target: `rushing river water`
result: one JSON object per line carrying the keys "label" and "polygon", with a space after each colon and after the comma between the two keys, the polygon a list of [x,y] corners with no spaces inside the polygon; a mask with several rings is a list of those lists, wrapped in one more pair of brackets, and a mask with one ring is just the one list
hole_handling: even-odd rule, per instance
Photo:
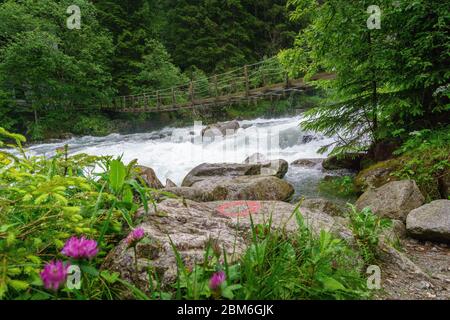
{"label": "rushing river water", "polygon": [[[240,121],[241,128],[235,134],[202,143],[200,131],[202,127],[168,128],[153,132],[124,135],[114,134],[104,137],[79,137],[55,143],[49,143],[30,146],[27,152],[31,154],[52,156],[57,148],[68,143],[71,154],[86,153],[92,155],[104,155],[123,156],[123,160],[127,162],[137,159],[140,164],[153,168],[162,182],[169,178],[179,185],[186,174],[194,167],[204,162],[211,163],[227,162],[232,163],[241,163],[249,156],[257,152],[261,153],[269,159],[285,159],[290,163],[295,160],[303,158],[324,158],[325,154],[318,154],[317,150],[322,146],[331,143],[333,139],[302,130],[299,125],[302,115],[296,117],[273,119],[260,119]],[[293,184],[296,190],[296,194],[311,197],[317,196],[317,183],[325,174],[319,166],[314,168],[303,168],[291,166],[285,179]]]}

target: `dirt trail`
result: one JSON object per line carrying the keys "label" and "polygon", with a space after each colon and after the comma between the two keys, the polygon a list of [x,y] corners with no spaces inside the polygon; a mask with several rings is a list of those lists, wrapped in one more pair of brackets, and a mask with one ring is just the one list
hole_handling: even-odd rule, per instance
{"label": "dirt trail", "polygon": [[382,289],[376,295],[376,299],[397,299],[408,300],[412,299],[441,300],[450,300],[450,244],[435,244],[428,242],[421,242],[411,239],[406,239],[401,241],[403,256],[409,258],[402,261],[390,261],[387,259],[380,264],[382,275]]}

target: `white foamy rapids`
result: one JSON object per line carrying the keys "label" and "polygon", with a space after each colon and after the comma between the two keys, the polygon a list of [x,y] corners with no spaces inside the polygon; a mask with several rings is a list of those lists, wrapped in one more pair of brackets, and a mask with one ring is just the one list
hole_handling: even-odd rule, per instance
{"label": "white foamy rapids", "polygon": [[184,128],[167,128],[155,132],[125,135],[113,134],[106,137],[82,137],[56,143],[35,145],[28,148],[28,154],[52,156],[55,150],[67,143],[72,154],[86,153],[92,155],[107,155],[118,156],[123,155],[124,162],[129,162],[136,158],[141,165],[149,166],[154,169],[158,177],[164,182],[168,177],[179,185],[187,173],[196,166],[202,163],[241,163],[249,156],[257,152],[261,153],[269,159],[284,159],[290,162],[302,158],[320,158],[326,156],[316,153],[321,146],[331,143],[334,139],[301,130],[299,126],[301,115],[292,118],[270,119],[257,119],[249,121],[240,121],[241,128],[235,134],[209,142],[201,143],[200,129],[193,126]]}

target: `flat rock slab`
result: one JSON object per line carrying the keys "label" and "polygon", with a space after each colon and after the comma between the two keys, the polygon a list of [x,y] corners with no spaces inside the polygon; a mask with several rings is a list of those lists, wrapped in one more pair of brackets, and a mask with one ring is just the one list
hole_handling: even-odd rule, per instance
{"label": "flat rock slab", "polygon": [[[127,280],[143,290],[148,290],[149,283],[148,270],[155,270],[163,286],[168,286],[176,280],[177,272],[177,262],[171,242],[172,241],[187,268],[191,267],[196,263],[203,261],[206,247],[210,244],[226,252],[228,261],[236,261],[245,250],[251,239],[251,230],[250,214],[255,224],[267,224],[270,218],[272,219],[272,228],[283,229],[290,233],[298,229],[294,213],[295,207],[287,203],[272,201],[225,201],[202,203],[169,199],[157,204],[157,213],[153,210],[146,214],[140,210],[138,218],[142,221],[138,227],[143,227],[147,240],[136,245],[136,261],[134,248],[129,248],[124,239],[106,257],[103,268],[119,272],[122,278]],[[305,222],[314,233],[318,234],[322,230],[327,230],[341,237],[351,240],[351,232],[332,217],[325,214],[311,211],[305,209],[300,211]]]}
{"label": "flat rock slab", "polygon": [[181,186],[184,187],[191,187],[194,183],[213,177],[232,177],[254,175],[259,175],[261,172],[261,164],[241,164],[219,163],[212,164],[208,163],[203,163],[191,170],[188,174],[184,179]]}
{"label": "flat rock slab", "polygon": [[289,200],[295,192],[293,186],[286,181],[273,176],[242,176],[240,177],[216,177],[200,181],[193,184],[192,187],[201,190],[207,194],[206,198],[214,200],[262,200],[285,201]]}

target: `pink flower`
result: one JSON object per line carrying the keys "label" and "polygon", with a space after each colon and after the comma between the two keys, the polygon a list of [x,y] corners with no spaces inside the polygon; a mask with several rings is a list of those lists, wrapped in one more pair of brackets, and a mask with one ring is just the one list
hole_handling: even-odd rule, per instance
{"label": "pink flower", "polygon": [[59,261],[51,261],[50,263],[46,264],[43,270],[40,274],[42,280],[46,289],[50,289],[56,291],[65,283],[67,277],[67,273],[69,266],[69,264],[64,265],[63,262],[58,260]]}
{"label": "pink flower", "polygon": [[99,250],[97,246],[97,242],[95,240],[91,240],[87,239],[83,236],[80,238],[72,237],[66,242],[64,247],[61,252],[63,254],[68,257],[75,259],[91,259],[96,256]]}
{"label": "pink flower", "polygon": [[129,246],[131,246],[135,244],[139,241],[144,237],[144,229],[142,228],[136,228],[127,236],[126,241]]}
{"label": "pink flower", "polygon": [[226,275],[224,271],[220,271],[218,272],[213,274],[211,278],[210,277],[209,287],[213,290],[217,290],[226,279]]}

